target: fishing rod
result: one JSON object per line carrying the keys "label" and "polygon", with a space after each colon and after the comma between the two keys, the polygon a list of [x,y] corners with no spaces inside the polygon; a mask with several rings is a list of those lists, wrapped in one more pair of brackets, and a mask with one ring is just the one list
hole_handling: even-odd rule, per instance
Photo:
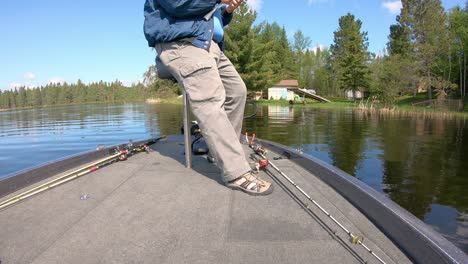
{"label": "fishing rod", "polygon": [[[368,252],[372,255],[379,261],[384,264],[387,264],[379,256],[366,245],[363,242],[363,237],[356,235],[351,232],[345,227],[309,195],[289,177],[283,172],[273,163],[266,158],[267,150],[260,145],[255,143],[255,134],[252,135],[252,139],[250,142],[248,139],[248,134],[246,133],[246,141],[250,148],[259,156],[264,160],[261,162],[260,167],[265,168],[265,170],[267,165],[269,165],[272,167],[291,184],[305,196],[310,201],[317,207],[336,224],[344,231],[350,236],[351,243],[360,245]],[[307,205],[307,209],[310,210],[309,206]]]}
{"label": "fishing rod", "polygon": [[0,210],[13,205],[21,201],[38,194],[46,191],[53,188],[97,170],[114,162],[119,161],[125,161],[128,157],[133,155],[139,152],[144,152],[149,153],[149,146],[155,143],[164,137],[154,139],[150,140],[138,146],[134,146],[131,141],[121,150],[119,146],[113,149],[114,153],[110,156],[84,166],[76,170],[59,177],[55,179],[35,187],[29,190],[12,197],[4,201],[0,202]]}

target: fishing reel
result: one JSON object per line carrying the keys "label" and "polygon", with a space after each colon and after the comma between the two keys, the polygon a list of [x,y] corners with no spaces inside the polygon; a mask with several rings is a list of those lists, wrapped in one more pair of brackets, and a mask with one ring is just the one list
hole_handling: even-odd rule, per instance
{"label": "fishing reel", "polygon": [[149,146],[147,144],[143,144],[136,146],[134,144],[132,140],[129,140],[129,143],[118,146],[114,148],[109,149],[109,155],[112,155],[119,154],[118,159],[119,161],[123,161],[127,160],[127,158],[137,152],[143,152],[143,151],[149,154],[150,150]]}
{"label": "fishing reel", "polygon": [[[205,155],[209,153],[209,150],[204,141],[203,141],[198,144],[200,146],[195,146],[203,137],[201,133],[201,130],[199,126],[197,121],[192,121],[192,126],[191,124],[190,132],[191,136],[196,136],[197,138],[192,141],[191,148],[193,154],[196,155]],[[181,133],[184,134],[184,128],[182,125],[181,129]]]}
{"label": "fishing reel", "polygon": [[[257,173],[262,169],[266,169],[266,168],[270,163],[270,161],[266,158],[267,150],[262,146],[258,143],[255,142],[256,136],[255,134],[252,134],[251,140],[249,140],[248,132],[246,132],[245,135],[245,143],[255,152],[250,155],[250,157],[254,162],[255,167],[253,171]],[[257,158],[260,157],[262,158]]]}
{"label": "fishing reel", "polygon": [[[199,126],[197,121],[192,121],[191,124],[192,124],[190,128],[190,134],[193,136],[201,135],[201,130]],[[184,134],[184,126],[181,126],[181,134]]]}

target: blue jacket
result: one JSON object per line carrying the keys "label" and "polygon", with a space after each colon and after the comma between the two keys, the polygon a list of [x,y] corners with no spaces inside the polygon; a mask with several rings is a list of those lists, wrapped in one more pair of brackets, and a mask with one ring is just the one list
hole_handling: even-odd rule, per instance
{"label": "blue jacket", "polygon": [[[220,0],[146,0],[144,8],[144,14],[145,18],[144,25],[144,33],[150,47],[154,47],[157,42],[169,42],[185,38],[193,38],[192,44],[197,47],[208,50],[212,39],[214,25],[212,16],[207,19],[204,16],[213,10]],[[227,25],[232,20],[232,15],[224,11],[226,5],[221,5],[223,17],[223,26]],[[223,42],[219,43],[221,49],[223,46]]]}

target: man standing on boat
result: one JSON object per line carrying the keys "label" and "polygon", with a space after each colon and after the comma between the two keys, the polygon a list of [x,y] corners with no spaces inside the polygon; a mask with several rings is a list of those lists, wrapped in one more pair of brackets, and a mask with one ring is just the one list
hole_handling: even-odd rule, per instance
{"label": "man standing on boat", "polygon": [[189,98],[194,113],[210,151],[222,171],[223,180],[229,188],[243,191],[252,195],[269,195],[273,190],[273,185],[259,178],[252,173],[239,140],[240,136],[246,99],[246,86],[230,61],[223,52],[224,44],[224,33],[223,28],[231,21],[234,11],[244,0],[146,0],[144,8],[145,19],[144,28],[144,33],[150,47],[154,47],[157,52],[157,61],[163,65],[168,71],[184,88]]}

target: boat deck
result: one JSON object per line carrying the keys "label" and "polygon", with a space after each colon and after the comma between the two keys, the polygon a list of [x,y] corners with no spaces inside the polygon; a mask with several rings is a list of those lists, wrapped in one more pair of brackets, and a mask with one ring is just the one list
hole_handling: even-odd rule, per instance
{"label": "boat deck", "polygon": [[[152,146],[153,151],[136,155],[123,162],[118,162],[85,176],[10,207],[0,212],[0,260],[2,264],[19,263],[260,263],[380,263],[371,254],[358,245],[350,243],[348,236],[316,208],[311,205],[312,213],[304,208],[305,199],[295,191],[287,191],[293,187],[284,181],[279,174],[260,172],[262,177],[272,180],[276,186],[273,194],[263,197],[255,197],[226,188],[220,180],[217,168],[202,156],[194,156],[193,169],[184,168],[184,149],[181,137],[169,137]],[[387,263],[411,263],[405,255],[359,211],[322,181],[287,159],[273,161],[279,167],[349,230],[365,237],[364,243]],[[278,153],[269,153],[269,158],[278,157]],[[246,147],[247,156],[252,152]],[[25,190],[20,190],[6,199]]]}

